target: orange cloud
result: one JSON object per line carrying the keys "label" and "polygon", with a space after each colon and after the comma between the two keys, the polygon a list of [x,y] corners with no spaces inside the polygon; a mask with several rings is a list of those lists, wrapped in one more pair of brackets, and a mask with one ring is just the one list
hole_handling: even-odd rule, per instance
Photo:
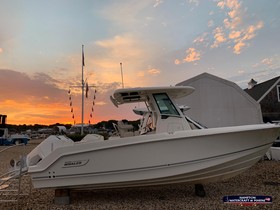
{"label": "orange cloud", "polygon": [[201,35],[195,38],[193,42],[195,44],[202,44],[206,42],[207,41],[207,37],[208,33],[204,32],[206,33],[204,33]]}
{"label": "orange cloud", "polygon": [[[59,88],[60,81],[55,80],[51,77],[45,74],[36,74],[32,77],[26,74],[10,70],[0,70],[0,83],[2,88],[0,95],[1,99],[0,108],[0,114],[4,114],[9,115],[7,119],[9,124],[43,124],[66,123],[73,123],[69,97],[67,93],[69,89],[63,89]],[[93,104],[94,89],[92,87],[89,92],[89,97],[85,101],[85,116],[84,114],[85,124],[90,119],[92,124],[102,120],[115,119],[115,114],[107,110],[111,110],[113,106],[110,101],[109,97],[115,89],[119,87],[119,83],[106,83],[96,82],[97,90],[93,114],[93,118],[90,118]],[[71,98],[74,116],[77,124],[81,121],[81,90],[77,89],[71,88]]]}
{"label": "orange cloud", "polygon": [[195,61],[200,60],[200,53],[198,51],[197,52],[195,48],[190,48],[186,51],[187,55],[183,60],[186,62],[191,62]]}
{"label": "orange cloud", "polygon": [[241,36],[241,31],[231,31],[229,35],[230,40],[231,39],[235,39]]}
{"label": "orange cloud", "polygon": [[109,69],[113,64],[111,63],[116,63],[119,65],[120,62],[137,61],[141,56],[145,57],[145,53],[146,55],[148,53],[143,50],[142,42],[138,39],[129,34],[125,34],[123,35],[118,35],[114,37],[111,39],[103,40],[95,42],[95,43],[100,49],[102,54],[106,54],[106,57],[110,57],[111,62],[109,62],[106,59],[102,61],[106,63],[105,64],[104,67],[108,66],[109,63]]}
{"label": "orange cloud", "polygon": [[68,108],[66,104],[68,104],[67,91],[56,87],[59,82],[44,74],[37,74],[32,78],[26,74],[9,70],[0,70],[0,84],[2,85],[1,96],[2,102],[1,100],[0,106],[1,114],[8,114],[8,123],[15,124],[21,123],[22,124],[36,123],[47,124],[65,121],[66,117],[64,114],[68,112]]}
{"label": "orange cloud", "polygon": [[261,21],[256,24],[257,25],[252,25],[248,26],[246,30],[241,31],[238,37],[236,37],[235,42],[236,43],[233,48],[235,54],[240,54],[243,47],[244,48],[246,45],[246,41],[253,39],[256,35],[256,31],[262,28],[263,26],[263,22]]}
{"label": "orange cloud", "polygon": [[139,71],[137,72],[137,76],[141,78],[141,77],[145,77],[147,75],[151,75],[156,76],[160,74],[161,73],[160,69],[152,68],[147,69],[149,70]]}
{"label": "orange cloud", "polygon": [[[213,48],[218,47],[220,43],[227,41],[229,45],[233,43],[233,53],[237,54],[241,54],[242,49],[249,45],[247,41],[253,39],[256,35],[256,31],[263,27],[263,23],[264,22],[260,21],[256,24],[249,25],[248,27],[243,23],[243,19],[246,14],[246,9],[242,8],[242,3],[238,0],[220,0],[217,4],[218,7],[224,10],[230,10],[227,13],[227,17],[223,21],[223,27],[217,27],[213,32],[215,40],[213,45],[210,46]],[[226,40],[225,33],[227,33],[230,40]]]}
{"label": "orange cloud", "polygon": [[245,30],[244,35],[242,39],[245,40],[249,40],[255,37],[256,36],[255,32],[263,27],[264,25],[262,21],[258,22],[256,25],[252,25],[248,26],[249,27]]}
{"label": "orange cloud", "polygon": [[69,113],[66,104],[55,103],[47,104],[42,104],[26,102],[20,102],[16,100],[3,100],[0,105],[1,113],[8,115],[7,122],[10,124],[53,124],[58,122],[63,123],[68,122],[71,118]]}
{"label": "orange cloud", "polygon": [[[200,52],[199,52],[194,48],[188,48],[190,49],[186,50],[186,54],[187,54],[185,58],[181,61],[179,59],[175,59],[174,63],[177,65],[181,64],[182,63],[189,62],[187,63],[197,61],[201,59],[201,55]],[[194,63],[195,65],[197,64],[195,63]]]}
{"label": "orange cloud", "polygon": [[213,44],[212,43],[211,48],[216,48],[222,43],[226,41],[226,40],[222,27],[217,27],[217,28],[213,30],[213,32],[215,40]]}
{"label": "orange cloud", "polygon": [[153,68],[148,70],[148,74],[155,75],[161,74],[159,73],[162,72],[158,69]]}
{"label": "orange cloud", "polygon": [[241,53],[241,49],[245,46],[245,43],[241,40],[239,41],[234,45],[233,50],[234,48],[234,53],[236,54],[240,54]]}
{"label": "orange cloud", "polygon": [[177,65],[181,64],[180,60],[179,59],[175,59],[174,63]]}
{"label": "orange cloud", "polygon": [[145,72],[144,71],[140,71],[138,72],[137,73],[137,77],[144,77],[145,76]]}
{"label": "orange cloud", "polygon": [[[98,77],[97,79],[103,82],[111,83],[116,81],[121,82],[120,62],[124,63],[123,64],[123,72],[124,82],[125,86],[141,86],[142,80],[139,80],[139,77],[135,77],[135,75],[139,75],[139,69],[143,69],[143,62],[152,57],[155,52],[148,47],[142,40],[136,37],[131,34],[126,34],[122,35],[119,35],[107,40],[102,40],[95,43],[97,50],[98,54],[95,58],[95,63],[96,69],[102,69],[102,71],[98,71]],[[105,56],[108,59],[104,59]]]}
{"label": "orange cloud", "polygon": [[238,0],[222,0],[224,1],[219,1],[216,5],[222,9],[224,9],[226,6],[230,11],[227,13],[229,17],[229,19],[226,18],[224,21],[224,24],[226,28],[234,29],[241,23],[242,19],[240,18],[241,14],[241,2],[240,4]]}

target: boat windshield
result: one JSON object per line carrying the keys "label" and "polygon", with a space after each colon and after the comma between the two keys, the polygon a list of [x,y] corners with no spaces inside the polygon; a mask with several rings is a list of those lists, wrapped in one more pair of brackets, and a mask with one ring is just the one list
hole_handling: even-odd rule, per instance
{"label": "boat windshield", "polygon": [[161,114],[163,115],[167,115],[180,116],[180,115],[172,102],[166,93],[161,93],[157,94],[153,94],[154,97]]}

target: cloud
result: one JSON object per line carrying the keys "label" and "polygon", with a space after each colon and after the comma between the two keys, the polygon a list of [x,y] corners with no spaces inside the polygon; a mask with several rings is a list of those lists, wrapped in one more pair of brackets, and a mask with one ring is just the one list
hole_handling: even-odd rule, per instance
{"label": "cloud", "polygon": [[[4,98],[9,99],[15,99],[21,101],[27,101],[29,97],[34,97],[37,102],[44,101],[44,96],[48,96],[53,99],[60,101],[60,97],[62,93],[58,86],[59,81],[53,79],[49,76],[43,73],[38,73],[33,76],[33,78],[27,74],[11,70],[3,70],[2,68],[0,75],[0,82],[1,86],[10,91],[2,91],[1,94]],[[20,97],[23,95],[28,97]]]}
{"label": "cloud", "polygon": [[155,2],[153,6],[153,7],[157,7],[164,2],[162,1],[164,0],[155,0]]}
{"label": "cloud", "polygon": [[241,53],[241,49],[245,46],[245,43],[241,40],[239,41],[235,44],[233,48],[233,52],[236,54],[240,54]]}
{"label": "cloud", "polygon": [[[200,60],[201,58],[201,53],[194,48],[188,48],[188,50],[186,50],[186,57],[180,61],[179,59],[175,59],[174,63],[177,65],[184,63],[188,62],[186,63],[188,63]],[[197,64],[195,63],[194,63],[195,65]]]}
{"label": "cloud", "polygon": [[205,32],[195,38],[193,41],[194,44],[198,46],[202,45],[202,46],[206,48],[210,45],[209,38],[209,33],[207,32]]}
{"label": "cloud", "polygon": [[231,31],[229,35],[230,40],[231,39],[235,39],[240,37],[241,35],[241,31]]}
{"label": "cloud", "polygon": [[144,47],[147,45],[141,41],[142,40],[131,34],[122,34],[124,35],[119,35],[112,37],[114,38],[103,40],[97,41],[96,40],[95,45],[99,48],[98,51],[101,55],[97,57],[97,65],[103,68],[112,69],[117,63],[118,67],[120,62],[123,62],[124,66],[126,62],[132,62],[136,64],[137,65],[140,60],[139,58],[144,59],[148,57],[149,55],[149,51],[144,49],[149,49]]}
{"label": "cloud", "polygon": [[[203,35],[199,36],[192,42],[198,45],[203,44],[206,49],[209,45],[212,48],[217,48],[222,45],[227,47],[232,50],[233,54],[240,54],[244,48],[250,45],[249,41],[255,37],[257,33],[257,31],[263,28],[264,23],[261,20],[257,22],[252,24],[247,24],[251,20],[249,15],[246,12],[246,8],[244,8],[239,0],[217,0],[217,6],[220,10],[224,11],[225,16],[220,25],[219,25],[214,29],[212,31],[212,35],[204,32]],[[208,27],[214,26],[213,18],[214,12],[211,11],[209,14],[211,16],[211,20],[208,21]],[[213,38],[212,44],[208,44],[205,40],[212,40]],[[219,24],[216,21],[215,24]]]}
{"label": "cloud", "polygon": [[133,58],[142,54],[142,50],[140,50],[140,46],[137,44],[139,43],[135,38],[128,34],[124,35],[119,35],[115,36],[111,39],[97,41],[96,44],[97,45],[103,48],[111,50],[110,51],[110,55],[114,58],[124,59],[129,57]]}
{"label": "cloud", "polygon": [[242,73],[238,75],[233,77],[227,78],[228,80],[233,81],[238,84],[241,88],[246,88],[248,87],[248,83],[252,78],[258,82],[259,83],[261,83],[275,77],[279,76],[280,67],[277,68],[268,69],[257,71],[256,70],[249,72],[242,72]]}
{"label": "cloud", "polygon": [[95,103],[95,105],[100,106],[106,105],[107,103],[103,101],[99,101]]}
{"label": "cloud", "polygon": [[[256,35],[256,31],[262,28],[263,26],[263,22],[261,21],[256,24],[257,25],[252,25],[248,26],[245,30],[239,31],[236,37],[233,38],[235,43],[236,43],[233,48],[235,54],[240,54],[242,49],[243,48],[248,45],[247,42],[249,40],[253,39]],[[233,34],[232,37],[234,36]]]}
{"label": "cloud", "polygon": [[[149,81],[144,77],[149,75],[149,74],[146,69],[148,63],[152,62],[149,60],[159,53],[163,49],[156,47],[158,46],[153,47],[153,43],[149,43],[149,41],[145,41],[133,34],[121,34],[123,35],[118,35],[111,38],[110,39],[100,40],[94,43],[94,46],[96,53],[94,60],[94,65],[98,72],[97,73],[98,77],[96,79],[105,83],[110,83],[122,80],[120,70],[120,62],[122,62],[123,77],[125,86],[138,86]],[[153,71],[153,75],[160,74]],[[139,73],[139,70],[143,71],[145,69],[143,73]],[[138,78],[144,78],[142,80]]]}
{"label": "cloud", "polygon": [[[98,84],[97,85],[96,106],[94,106],[94,110],[93,119],[96,122],[101,122],[99,121],[114,119],[114,120],[129,119],[135,119],[135,115],[134,115],[132,110],[135,106],[135,104],[124,105],[120,106],[117,108],[113,105],[109,97],[113,95],[113,94],[116,89],[120,88],[120,83],[115,82],[111,83],[104,83],[100,81],[96,83]],[[85,110],[89,110],[91,108],[86,106]],[[86,114],[85,120],[87,120],[89,114]],[[91,104],[91,100],[89,100],[88,103]],[[127,111],[131,109],[131,112]]]}
{"label": "cloud", "polygon": [[206,32],[201,35],[195,38],[193,42],[195,44],[201,44],[205,42],[206,40],[207,42],[207,37],[208,33]]}
{"label": "cloud", "polygon": [[179,59],[175,59],[174,63],[177,65],[181,64],[182,63]]}
{"label": "cloud", "polygon": [[137,73],[137,77],[145,77],[145,71],[140,71],[138,72]]}
{"label": "cloud", "polygon": [[272,58],[266,58],[262,60],[261,63],[267,65],[271,65],[273,60]]}
{"label": "cloud", "polygon": [[246,72],[243,70],[238,70],[237,73],[240,74],[244,74]]}
{"label": "cloud", "polygon": [[248,25],[244,20],[245,18],[249,18],[246,13],[246,9],[242,7],[242,3],[237,0],[221,0],[217,2],[217,7],[226,12],[226,16],[223,21],[223,25],[215,28],[212,33],[213,34],[214,42],[211,46],[211,48],[215,48],[219,47],[223,43],[224,43],[233,49],[233,53],[240,54],[245,47],[249,46],[248,41],[252,39],[256,36],[256,31],[261,29],[264,26],[263,21],[258,21],[257,23]]}
{"label": "cloud", "polygon": [[199,0],[188,0],[188,3],[193,4],[196,6],[200,5],[199,4]]}
{"label": "cloud", "polygon": [[207,25],[209,26],[207,27],[211,27],[214,26],[214,21],[213,20],[209,20]]}
{"label": "cloud", "polygon": [[186,51],[187,55],[183,60],[186,62],[191,62],[195,61],[200,60],[200,56],[201,56],[199,52],[195,50],[197,49],[194,48],[190,48]]}
{"label": "cloud", "polygon": [[[144,59],[150,54],[147,52],[145,52],[141,45],[143,46],[141,40],[138,39],[129,34],[125,34],[123,35],[117,35],[110,39],[102,40],[95,42],[95,45],[98,47],[97,52],[99,52],[95,58],[95,65],[97,69],[104,69],[98,72],[98,80],[105,82],[112,82],[119,81],[120,75],[120,62],[124,63],[123,64],[123,69],[125,77],[129,76],[127,73],[132,73],[130,68],[129,72],[127,70],[127,65],[132,62],[135,67],[141,65],[142,59]],[[107,75],[110,74],[110,77]]]}
{"label": "cloud", "polygon": [[256,68],[261,67],[261,68],[265,67],[271,69],[275,69],[280,67],[280,57],[279,55],[276,55],[272,56],[263,58],[257,63],[252,66],[252,67]]}
{"label": "cloud", "polygon": [[241,2],[240,4],[238,0],[222,0],[224,1],[219,1],[216,5],[222,9],[227,9],[230,11],[227,13],[229,18],[224,19],[224,23],[226,28],[234,29],[240,24],[242,20],[240,17],[242,15],[241,6]]}
{"label": "cloud", "polygon": [[225,35],[223,31],[223,28],[222,27],[218,27],[214,29],[213,32],[215,41],[214,42],[211,46],[211,48],[217,48],[219,45],[227,40],[225,37]]}
{"label": "cloud", "polygon": [[157,6],[161,4],[161,0],[156,0],[154,4],[150,1],[148,0],[136,1],[122,0],[124,1],[114,1],[112,2],[102,10],[100,11],[100,15],[104,18],[114,22],[117,25],[126,29],[135,27],[135,24],[139,24],[143,23],[143,19],[138,19],[139,15],[142,15],[146,8]]}
{"label": "cloud", "polygon": [[24,25],[23,23],[24,19],[18,14],[22,14],[22,7],[15,6],[15,4],[11,4],[6,2],[2,2],[2,4],[0,8],[0,25],[1,31],[0,42],[2,46],[4,44],[2,43],[7,43],[12,44],[12,42],[14,42],[15,37],[18,36],[19,31],[20,32]]}
{"label": "cloud", "polygon": [[[73,123],[69,97],[68,93],[68,89],[63,89],[59,88],[61,81],[57,80],[46,74],[42,73],[36,73],[32,76],[25,73],[18,72],[13,70],[8,70],[0,69],[0,88],[8,91],[0,91],[1,102],[0,105],[1,114],[8,114],[8,124],[53,124],[58,122],[61,123]],[[124,107],[120,108],[117,114],[116,110],[112,111],[113,106],[109,98],[116,89],[120,87],[120,83],[117,82],[109,83],[98,81],[96,83],[97,88],[90,87],[88,98],[85,99],[84,123],[91,119],[91,122],[97,122],[110,119],[119,119],[126,114],[128,118],[132,118],[133,114],[127,114],[127,109]],[[71,98],[73,111],[76,123],[79,123],[81,118],[81,89],[72,87],[70,87],[71,91]],[[148,73],[155,75],[159,73],[157,69],[149,69]],[[91,111],[92,105],[94,109],[93,118],[89,118]],[[93,100],[95,101],[95,105],[93,105]],[[97,91],[95,94],[95,88]]]}
{"label": "cloud", "polygon": [[137,77],[143,78],[144,77],[148,75],[157,76],[161,73],[161,70],[156,68],[148,68],[147,70],[139,71],[137,73]]}
{"label": "cloud", "polygon": [[252,25],[248,26],[248,27],[244,32],[244,36],[241,38],[244,40],[249,40],[255,37],[256,36],[255,32],[260,29],[263,28],[264,24],[262,21],[259,21],[256,25]]}
{"label": "cloud", "polygon": [[[61,114],[56,112],[62,112],[67,110],[66,104],[67,100],[67,93],[65,90],[58,88],[56,84],[59,82],[46,75],[42,73],[35,75],[33,78],[26,74],[11,70],[5,70],[1,69],[0,72],[0,86],[2,90],[8,90],[6,91],[1,91],[1,97],[2,101],[0,107],[1,112],[6,112],[10,120],[10,116],[14,116],[14,122],[16,123],[25,116],[25,123],[35,123],[35,121],[32,121],[32,114],[38,112],[38,114],[44,114],[46,117],[53,114],[53,122],[61,120]],[[41,123],[45,122],[48,123],[49,121],[42,117],[36,119],[36,123]]]}
{"label": "cloud", "polygon": [[159,75],[161,71],[159,69],[151,68],[153,69],[149,69],[148,72],[147,70],[148,74],[153,75]]}

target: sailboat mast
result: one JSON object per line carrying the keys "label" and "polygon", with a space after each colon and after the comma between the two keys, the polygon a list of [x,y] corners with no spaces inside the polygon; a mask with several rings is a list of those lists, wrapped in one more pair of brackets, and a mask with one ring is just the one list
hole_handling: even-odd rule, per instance
{"label": "sailboat mast", "polygon": [[82,86],[82,106],[81,121],[81,135],[83,135],[84,131],[83,133],[84,123],[84,65],[85,67],[84,58],[84,45],[82,45],[82,82],[81,80]]}

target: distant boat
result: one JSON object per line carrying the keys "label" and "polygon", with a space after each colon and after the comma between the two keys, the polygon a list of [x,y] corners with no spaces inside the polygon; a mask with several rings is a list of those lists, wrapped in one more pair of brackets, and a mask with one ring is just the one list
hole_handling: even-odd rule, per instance
{"label": "distant boat", "polygon": [[89,134],[81,142],[74,142],[70,139],[63,136],[50,136],[29,153],[26,159],[26,169],[31,176],[34,188],[81,188],[88,187],[97,189],[104,188],[117,188],[182,183],[191,183],[199,185],[232,177],[246,170],[262,158],[279,134],[280,126],[272,124],[263,124],[204,129],[200,126],[194,124],[185,116],[180,108],[174,103],[174,99],[191,94],[195,88],[182,86],[174,87],[155,87],[122,89],[116,90],[111,98],[114,105],[118,106],[123,104],[144,102],[147,107],[142,113],[142,118],[139,130],[134,131],[132,126],[122,122],[116,125],[119,136],[105,140],[101,135]]}

